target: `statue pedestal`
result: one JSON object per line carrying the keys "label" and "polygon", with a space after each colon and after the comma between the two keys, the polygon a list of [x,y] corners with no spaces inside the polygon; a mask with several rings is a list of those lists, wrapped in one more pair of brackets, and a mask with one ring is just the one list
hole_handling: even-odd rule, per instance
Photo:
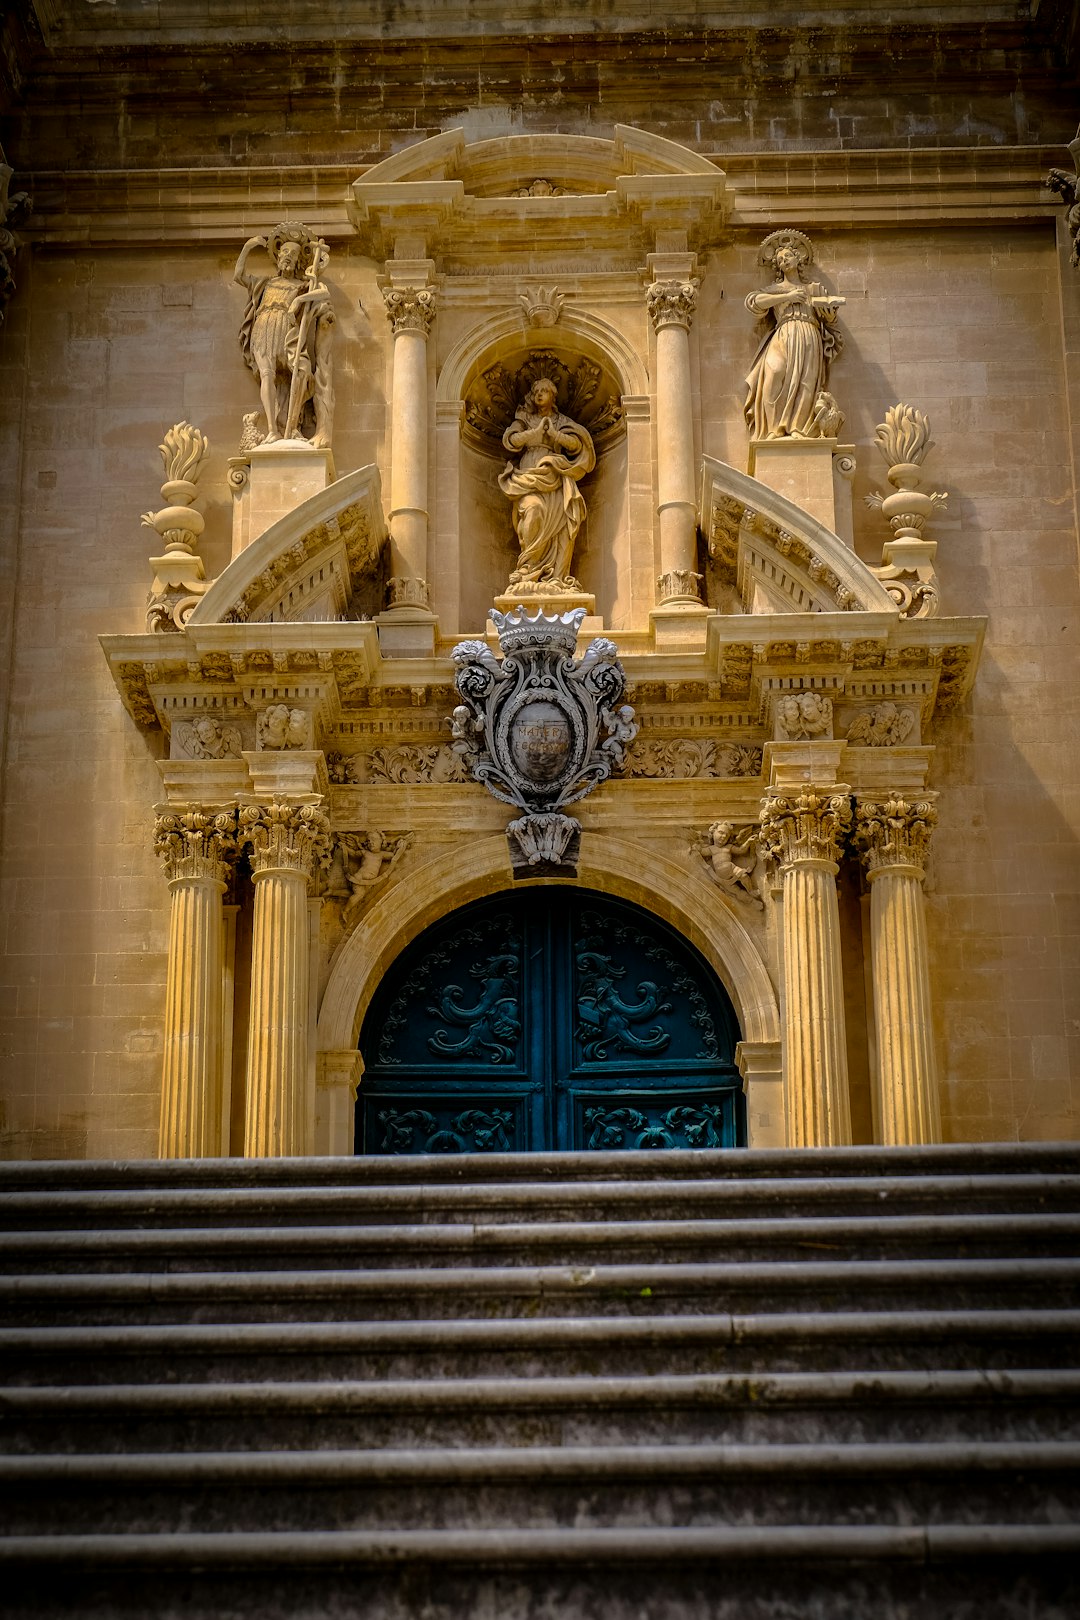
{"label": "statue pedestal", "polygon": [[230,458],[230,481],[234,493],[232,554],[234,558],[275,523],[312,496],[319,493],[337,478],[330,448],[318,449],[305,441],[291,440],[259,446],[241,456]]}
{"label": "statue pedestal", "polygon": [[378,614],[375,619],[381,655],[384,659],[399,658],[431,658],[434,654],[438,622],[429,609],[414,605],[396,605]]}
{"label": "statue pedestal", "polygon": [[803,439],[785,437],[780,439],[752,440],[749,449],[748,473],[791,501],[841,537],[849,546],[853,545],[851,481],[855,470],[854,445],[841,445],[833,438]]}

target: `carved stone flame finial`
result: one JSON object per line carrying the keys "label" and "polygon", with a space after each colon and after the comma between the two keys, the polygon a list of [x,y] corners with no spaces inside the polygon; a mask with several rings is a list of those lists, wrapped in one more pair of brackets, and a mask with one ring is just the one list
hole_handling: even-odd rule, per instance
{"label": "carved stone flame finial", "polygon": [[203,564],[195,549],[205,526],[204,516],[192,507],[202,466],[210,450],[209,440],[185,420],[168,429],[159,448],[166,476],[160,492],[167,504],[159,511],[142,514],[142,524],[155,530],[165,544],[164,554],[150,559],[155,575],[148,602],[147,628],[152,631],[180,630],[206,589]]}
{"label": "carved stone flame finial", "polygon": [[936,543],[923,538],[922,530],[929,516],[946,506],[948,496],[942,492],[923,492],[919,487],[922,481],[921,464],[932,446],[929,422],[925,414],[910,405],[899,403],[887,410],[885,420],[876,428],[875,443],[888,468],[887,477],[895,492],[886,495],[875,491],[865,497],[868,506],[883,513],[893,531],[893,541],[885,543],[882,566],[874,570],[900,608],[903,618],[936,617],[939,610],[938,582],[935,567]]}

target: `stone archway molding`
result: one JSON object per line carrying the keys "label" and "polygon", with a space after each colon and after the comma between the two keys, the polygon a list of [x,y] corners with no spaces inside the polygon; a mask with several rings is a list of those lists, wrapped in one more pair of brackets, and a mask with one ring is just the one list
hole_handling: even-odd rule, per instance
{"label": "stone archway molding", "polygon": [[[731,905],[669,857],[617,834],[590,831],[584,842],[577,883],[635,903],[675,928],[703,954],[730,994],[744,1036],[737,1056],[747,1087],[750,1145],[782,1145],[782,1112],[779,1108],[780,1017],[776,993],[759,949]],[[323,1151],[348,1153],[352,1138],[351,1104],[360,1070],[357,1049],[360,1031],[371,997],[391,963],[425,928],[472,901],[515,888],[507,862],[505,837],[497,834],[478,837],[466,850],[442,850],[406,870],[376,898],[337,956],[322,999],[317,1028],[320,1084],[324,1092],[345,1088],[336,1102],[326,1099],[326,1116],[338,1122],[321,1145]]]}
{"label": "stone archway molding", "polygon": [[[555,342],[577,353],[609,362],[618,375],[620,395],[624,397],[648,397],[649,379],[645,365],[633,347],[614,325],[587,311],[566,306],[561,314]],[[506,312],[480,323],[466,334],[448,355],[440,371],[436,392],[436,404],[455,403],[462,399],[473,376],[484,365],[494,364],[507,352],[525,347],[520,313]]]}

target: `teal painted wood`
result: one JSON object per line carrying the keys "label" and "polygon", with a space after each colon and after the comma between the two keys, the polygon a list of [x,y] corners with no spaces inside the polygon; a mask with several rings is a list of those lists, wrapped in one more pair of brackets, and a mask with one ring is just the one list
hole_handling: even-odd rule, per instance
{"label": "teal painted wood", "polygon": [[372,1002],[360,1038],[366,1068],[357,1105],[358,1153],[427,1153],[723,1147],[745,1144],[744,1106],[733,1054],[739,1030],[730,999],[709,966],[688,942],[646,911],[590,890],[555,887],[503,894],[462,909],[425,932],[395,962]]}

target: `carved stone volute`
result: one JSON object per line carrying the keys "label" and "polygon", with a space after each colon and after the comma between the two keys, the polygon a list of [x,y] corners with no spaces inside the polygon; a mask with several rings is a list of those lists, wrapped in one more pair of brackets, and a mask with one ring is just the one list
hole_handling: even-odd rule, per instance
{"label": "carved stone volute", "polygon": [[688,331],[692,323],[700,283],[696,278],[682,280],[659,280],[649,285],[646,292],[646,306],[655,331],[659,331],[663,326],[676,325]]}
{"label": "carved stone volute", "polygon": [[782,868],[808,862],[827,862],[838,868],[846,836],[852,821],[851,800],[846,786],[837,785],[827,788],[808,787],[796,793],[771,793],[767,796],[762,815],[759,849]]}
{"label": "carved stone volute", "polygon": [[885,870],[906,870],[919,877],[923,876],[932,836],[939,815],[931,795],[914,802],[898,797],[881,800],[861,800],[856,804],[853,842],[870,880]]}
{"label": "carved stone volute", "polygon": [[244,805],[239,812],[239,837],[241,844],[250,850],[253,874],[257,877],[263,873],[275,870],[293,871],[310,879],[317,864],[329,858],[331,847],[330,822],[318,805],[275,801],[271,803]]}
{"label": "carved stone volute", "polygon": [[237,819],[235,810],[178,812],[162,810],[157,814],[154,826],[154,848],[170,883],[180,880],[201,880],[219,883],[224,888],[228,881],[230,866],[237,847]]}
{"label": "carved stone volute", "polygon": [[392,332],[395,337],[402,331],[417,331],[425,337],[429,335],[436,311],[436,294],[429,288],[398,288],[388,287],[383,290],[383,297]]}

